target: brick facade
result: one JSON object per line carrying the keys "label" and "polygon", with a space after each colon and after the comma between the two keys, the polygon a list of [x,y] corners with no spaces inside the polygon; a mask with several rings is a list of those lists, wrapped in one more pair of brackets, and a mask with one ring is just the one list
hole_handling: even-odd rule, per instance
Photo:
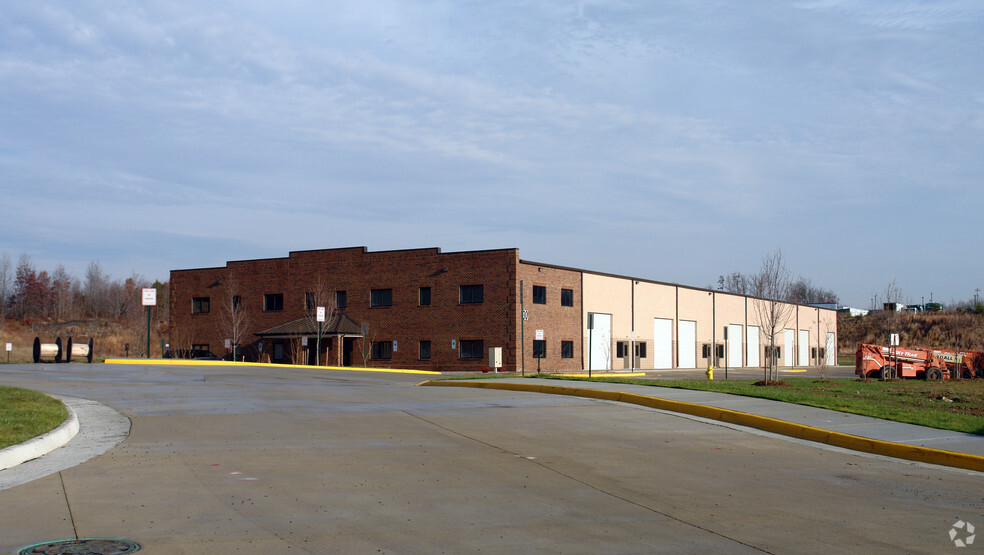
{"label": "brick facade", "polygon": [[[224,267],[171,271],[170,341],[172,349],[208,348],[220,356],[226,355],[225,339],[233,335],[229,317],[234,295],[242,309],[241,354],[248,360],[309,363],[450,371],[480,371],[488,367],[488,348],[502,347],[503,371],[577,371],[588,368],[601,369],[695,368],[715,364],[758,366],[764,364],[766,339],[754,308],[762,302],[751,297],[521,260],[517,249],[506,249],[443,253],[438,248],[374,252],[360,247],[291,252],[286,258],[232,261]],[[798,353],[788,365],[818,364],[826,345],[836,344],[836,311],[800,305],[782,330],[784,353]],[[267,334],[262,340],[254,334],[290,328],[300,318],[314,318],[314,306],[323,306],[368,328],[356,336],[323,338],[319,354],[313,337],[306,348],[296,336]],[[604,327],[586,328],[590,315],[598,315]],[[731,329],[734,341],[724,340],[724,328]],[[344,293],[345,306],[335,306],[340,292]],[[727,349],[728,356],[706,354]]]}

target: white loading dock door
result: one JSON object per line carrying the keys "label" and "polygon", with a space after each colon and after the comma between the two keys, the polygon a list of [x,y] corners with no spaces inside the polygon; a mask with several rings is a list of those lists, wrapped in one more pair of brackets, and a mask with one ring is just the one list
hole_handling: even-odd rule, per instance
{"label": "white loading dock door", "polygon": [[795,330],[789,329],[784,329],[784,336],[783,361],[783,366],[792,367],[794,359],[793,354],[795,346]]}
{"label": "white loading dock door", "polygon": [[[594,330],[589,330],[589,335],[591,336],[589,370],[607,370],[611,369],[611,357],[612,353],[611,334],[611,314],[605,314],[593,313]],[[588,318],[592,318],[591,313]]]}
{"label": "white loading dock door", "polygon": [[759,336],[760,332],[758,326],[748,326],[747,351],[747,367],[760,367],[760,349]]}
{"label": "white loading dock door", "polygon": [[743,325],[728,324],[728,354],[727,365],[733,367],[741,367],[743,363],[742,358],[742,333]]}
{"label": "white loading dock door", "polygon": [[653,353],[653,364],[655,369],[661,369],[672,368],[673,364],[672,339],[672,328],[673,320],[669,319],[654,318]]}
{"label": "white loading dock door", "polygon": [[679,355],[678,368],[696,368],[696,321],[692,321],[680,320],[678,326],[678,341]]}
{"label": "white loading dock door", "polygon": [[828,332],[826,337],[825,360],[827,365],[831,366],[836,365],[836,345],[835,334],[832,332]]}
{"label": "white loading dock door", "polygon": [[798,364],[801,366],[810,366],[809,335],[810,335],[808,330],[799,330],[799,343],[798,347],[799,355],[799,359]]}

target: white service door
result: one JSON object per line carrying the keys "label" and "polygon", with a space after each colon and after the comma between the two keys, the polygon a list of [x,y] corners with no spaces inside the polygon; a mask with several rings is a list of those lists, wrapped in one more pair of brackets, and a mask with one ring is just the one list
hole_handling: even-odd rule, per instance
{"label": "white service door", "polygon": [[809,330],[799,330],[799,343],[798,347],[799,353],[799,360],[798,364],[801,366],[810,366],[810,361]]}
{"label": "white service door", "polygon": [[784,329],[784,336],[783,359],[783,366],[792,367],[794,363],[793,353],[795,346],[795,330],[789,329]]}
{"label": "white service door", "polygon": [[759,326],[748,326],[747,351],[747,367],[759,367],[761,363],[760,360]]}
{"label": "white service door", "polygon": [[729,324],[728,327],[728,355],[727,364],[731,367],[740,367],[743,365],[742,356],[742,325]]}
{"label": "white service door", "polygon": [[680,320],[678,326],[678,339],[679,357],[678,368],[696,368],[696,322],[692,321]]}
{"label": "white service door", "polygon": [[594,323],[594,329],[588,331],[591,337],[589,369],[594,370],[607,370],[611,369],[612,346],[611,339],[611,314],[604,314],[594,313],[593,317]]}
{"label": "white service door", "polygon": [[653,367],[657,369],[672,368],[673,363],[672,350],[672,325],[673,321],[670,319],[654,318],[654,324],[653,357]]}

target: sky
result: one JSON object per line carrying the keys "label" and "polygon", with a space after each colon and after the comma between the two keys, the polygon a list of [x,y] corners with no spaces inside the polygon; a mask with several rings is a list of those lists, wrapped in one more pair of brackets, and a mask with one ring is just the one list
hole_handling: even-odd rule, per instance
{"label": "sky", "polygon": [[766,255],[779,249],[791,274],[837,293],[844,304],[866,308],[893,282],[909,302],[967,300],[984,284],[984,154],[984,4],[978,0],[596,1],[269,1],[8,2],[0,9],[0,250],[15,260],[26,253],[40,271],[62,265],[79,280],[94,260],[113,278],[168,279],[171,269],[223,266],[225,261],[286,256],[290,251],[357,246],[378,250],[439,247],[445,252],[518,247],[521,259],[694,286],[715,285],[721,273],[756,273]]}

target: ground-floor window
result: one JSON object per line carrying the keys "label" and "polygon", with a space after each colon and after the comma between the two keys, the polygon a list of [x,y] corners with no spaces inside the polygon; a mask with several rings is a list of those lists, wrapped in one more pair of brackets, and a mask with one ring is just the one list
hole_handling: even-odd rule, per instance
{"label": "ground-floor window", "polygon": [[419,343],[419,359],[431,359],[431,340],[421,340]]}
{"label": "ground-floor window", "polygon": [[533,340],[533,358],[546,358],[546,340]]}
{"label": "ground-floor window", "polygon": [[561,358],[574,358],[574,341],[561,341]]}
{"label": "ground-floor window", "polygon": [[484,346],[484,340],[460,340],[460,359],[481,359],[485,357]]}
{"label": "ground-floor window", "polygon": [[392,341],[377,341],[372,344],[371,357],[374,359],[392,359],[393,346]]}

